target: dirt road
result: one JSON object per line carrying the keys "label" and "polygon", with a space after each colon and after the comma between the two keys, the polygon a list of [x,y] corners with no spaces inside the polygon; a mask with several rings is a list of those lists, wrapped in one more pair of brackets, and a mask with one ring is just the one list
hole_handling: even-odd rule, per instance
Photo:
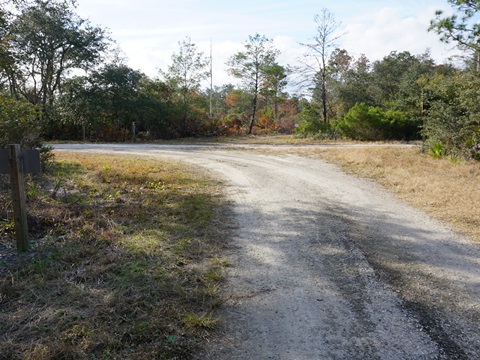
{"label": "dirt road", "polygon": [[60,145],[57,149],[144,154],[171,158],[195,164],[224,179],[227,193],[234,203],[234,219],[236,226],[229,255],[231,264],[224,291],[226,299],[222,329],[225,336],[213,341],[207,352],[198,356],[206,359],[480,359],[480,249],[423,214],[398,201],[375,184],[341,172],[338,168],[323,161],[288,155],[271,156],[223,148],[142,146]]}

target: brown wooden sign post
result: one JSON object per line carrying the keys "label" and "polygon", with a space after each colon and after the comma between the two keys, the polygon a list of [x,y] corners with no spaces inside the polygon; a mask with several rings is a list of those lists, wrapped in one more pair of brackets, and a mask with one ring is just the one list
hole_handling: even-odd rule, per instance
{"label": "brown wooden sign post", "polygon": [[39,173],[41,169],[39,150],[27,150],[21,151],[19,144],[9,144],[8,151],[0,150],[0,173],[10,173],[10,179],[12,191],[12,196],[14,211],[15,228],[17,244],[17,251],[22,252],[27,251],[29,246],[26,206],[26,200],[23,173]]}

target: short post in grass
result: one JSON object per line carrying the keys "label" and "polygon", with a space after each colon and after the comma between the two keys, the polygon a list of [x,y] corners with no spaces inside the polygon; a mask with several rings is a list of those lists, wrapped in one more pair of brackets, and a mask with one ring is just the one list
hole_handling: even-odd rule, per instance
{"label": "short post in grass", "polygon": [[85,121],[83,121],[82,124],[82,136],[83,142],[86,142],[86,128]]}
{"label": "short post in grass", "polygon": [[17,251],[22,252],[27,251],[29,246],[26,206],[26,199],[23,173],[39,173],[41,169],[39,150],[27,150],[21,151],[19,144],[10,144],[7,151],[0,150],[0,173],[9,173],[12,191],[12,198],[14,210],[15,229],[17,244]]}
{"label": "short post in grass", "polygon": [[9,155],[10,175],[10,179],[12,190],[12,197],[14,209],[15,229],[17,244],[17,251],[22,252],[27,251],[29,246],[28,231],[26,207],[26,198],[25,194],[23,170],[22,166],[20,146],[17,144],[10,144],[8,147]]}

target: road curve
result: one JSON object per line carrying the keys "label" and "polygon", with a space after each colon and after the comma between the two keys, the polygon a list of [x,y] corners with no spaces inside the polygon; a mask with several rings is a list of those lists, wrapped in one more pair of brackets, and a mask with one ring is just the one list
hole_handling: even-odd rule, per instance
{"label": "road curve", "polygon": [[233,209],[236,226],[228,255],[233,265],[229,271],[224,291],[226,299],[223,309],[222,336],[214,340],[200,359],[480,359],[480,251],[478,247],[427,216],[397,200],[375,184],[344,173],[335,166],[320,160],[288,155],[273,156],[223,147],[136,145],[54,145],[57,150],[122,153],[163,157],[195,164],[224,179],[227,194],[234,203]]}

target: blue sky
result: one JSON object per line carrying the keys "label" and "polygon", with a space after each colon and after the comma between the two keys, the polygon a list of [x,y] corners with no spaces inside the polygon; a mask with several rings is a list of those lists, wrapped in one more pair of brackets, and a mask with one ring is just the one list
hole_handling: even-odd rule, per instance
{"label": "blue sky", "polygon": [[295,1],[277,0],[243,0],[239,1],[223,0],[84,0],[78,0],[78,13],[85,18],[89,18],[92,24],[108,28],[128,59],[128,64],[152,77],[158,76],[158,69],[166,70],[172,53],[178,49],[178,42],[189,36],[201,51],[209,55],[211,40],[214,66],[214,84],[219,85],[235,81],[227,75],[225,63],[230,56],[242,49],[242,43],[251,35],[258,33],[274,40],[274,44],[282,52],[279,63],[295,65],[296,59],[305,51],[298,42],[308,42],[315,34],[314,14],[319,14],[324,7],[335,15],[336,20],[342,23],[341,32],[347,32],[338,42],[338,46],[345,49],[355,57],[364,54],[372,61],[380,59],[393,51],[409,51],[413,54],[420,54],[430,49],[433,58],[438,62],[443,62],[457,52],[451,46],[440,43],[436,34],[427,32],[428,25],[436,10],[452,11],[446,0],[405,0],[401,1],[385,0],[350,1],[346,0],[299,0]]}

